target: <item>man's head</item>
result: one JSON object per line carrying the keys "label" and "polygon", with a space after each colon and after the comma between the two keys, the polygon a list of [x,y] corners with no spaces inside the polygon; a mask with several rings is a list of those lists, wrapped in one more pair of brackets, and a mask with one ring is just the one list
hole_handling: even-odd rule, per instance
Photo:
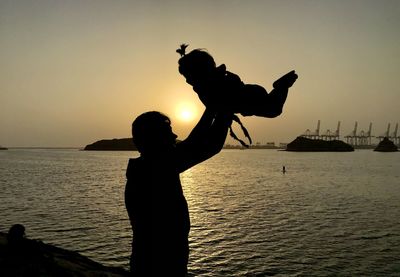
{"label": "man's head", "polygon": [[151,111],[142,114],[136,118],[132,124],[132,137],[135,144],[138,150],[141,154],[148,153],[163,151],[173,148],[175,145],[177,136],[172,132],[171,123],[170,119],[165,115],[159,112],[155,111]]}

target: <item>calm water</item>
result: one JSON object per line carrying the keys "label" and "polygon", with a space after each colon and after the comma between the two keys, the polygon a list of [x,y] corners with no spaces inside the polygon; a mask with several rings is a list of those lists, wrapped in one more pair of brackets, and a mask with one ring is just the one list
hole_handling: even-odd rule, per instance
{"label": "calm water", "polygon": [[[400,153],[377,153],[370,150],[362,150],[351,153],[294,153],[271,150],[224,150],[216,157],[184,173],[181,177],[191,214],[192,227],[190,235],[191,254],[190,261],[190,272],[192,276],[400,276]],[[14,222],[26,225],[28,237],[42,240],[69,249],[78,251],[104,264],[128,267],[130,249],[131,231],[123,200],[126,166],[128,158],[137,156],[137,152],[88,152],[72,150],[16,150],[0,151],[0,231],[6,231]],[[283,164],[287,170],[286,175],[281,172]]]}

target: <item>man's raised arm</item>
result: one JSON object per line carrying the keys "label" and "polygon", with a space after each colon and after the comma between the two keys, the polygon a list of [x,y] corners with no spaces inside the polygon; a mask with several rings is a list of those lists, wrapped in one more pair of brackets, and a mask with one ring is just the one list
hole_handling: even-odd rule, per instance
{"label": "man's raised arm", "polygon": [[228,129],[232,122],[233,113],[216,112],[206,109],[201,118],[188,137],[188,138],[177,145],[177,163],[179,171],[182,172],[191,167],[211,157],[220,152],[224,144],[227,134]]}

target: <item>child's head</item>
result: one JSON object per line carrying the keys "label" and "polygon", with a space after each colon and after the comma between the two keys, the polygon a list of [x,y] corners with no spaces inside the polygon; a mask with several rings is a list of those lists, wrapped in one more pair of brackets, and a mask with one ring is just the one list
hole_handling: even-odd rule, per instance
{"label": "child's head", "polygon": [[215,70],[216,64],[213,58],[210,54],[205,51],[201,49],[197,49],[193,50],[187,54],[185,54],[185,50],[188,45],[181,45],[181,48],[176,51],[182,55],[178,62],[179,66],[179,71],[186,79],[189,84],[193,85],[194,82],[198,81],[207,76]]}

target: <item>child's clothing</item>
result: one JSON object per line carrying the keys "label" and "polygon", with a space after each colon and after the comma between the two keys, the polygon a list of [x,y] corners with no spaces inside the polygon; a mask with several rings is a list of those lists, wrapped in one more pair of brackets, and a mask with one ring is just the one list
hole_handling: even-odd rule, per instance
{"label": "child's clothing", "polygon": [[262,86],[254,84],[244,84],[241,80],[239,76],[226,70],[225,64],[216,68],[216,73],[211,76],[206,80],[194,84],[193,88],[205,106],[214,108],[217,110],[227,110],[235,113],[239,113],[244,116],[250,116],[275,117],[282,112],[283,103],[277,103],[276,94],[281,94],[278,90],[286,90],[285,94],[287,94],[288,87],[279,86],[278,80],[276,83],[275,94],[272,93],[268,94],[267,92]]}

